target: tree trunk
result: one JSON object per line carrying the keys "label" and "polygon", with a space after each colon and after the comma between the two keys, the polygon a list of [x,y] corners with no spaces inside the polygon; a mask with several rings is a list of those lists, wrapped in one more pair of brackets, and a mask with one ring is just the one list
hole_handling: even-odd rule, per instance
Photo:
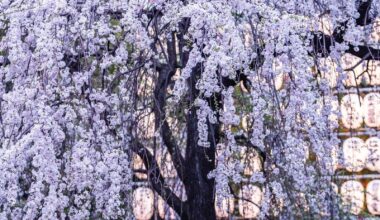
{"label": "tree trunk", "polygon": [[216,219],[216,216],[214,206],[214,179],[209,179],[207,176],[210,170],[206,164],[204,158],[200,158],[199,155],[194,158],[192,169],[194,169],[194,173],[189,177],[192,179],[188,186],[187,185],[188,194],[189,214],[188,212],[189,219],[204,220],[209,220]]}
{"label": "tree trunk", "polygon": [[[186,176],[185,185],[188,197],[187,203],[189,208],[187,215],[189,219],[204,220],[211,220],[216,219],[216,215],[214,207],[215,189],[215,178],[209,178],[208,175],[211,171],[215,169],[215,159],[216,145],[219,140],[219,124],[208,124],[209,130],[208,139],[210,143],[210,147],[203,147],[198,145],[198,132],[197,125],[198,121],[196,113],[197,109],[194,105],[189,111],[187,117],[187,134],[186,163]],[[200,75],[200,72],[194,71],[198,74],[192,74],[188,82],[190,87],[190,103],[194,103],[195,98],[198,96],[198,92],[195,87],[196,77]],[[215,100],[220,101],[220,95],[214,96],[208,101],[215,104]],[[213,109],[213,104],[210,105]]]}
{"label": "tree trunk", "polygon": [[215,182],[214,178],[209,178],[208,176],[209,172],[215,168],[215,148],[214,146],[207,148],[202,147],[197,145],[198,134],[196,130],[196,123],[192,123],[194,127],[190,127],[188,131],[192,131],[189,134],[188,139],[193,139],[188,141],[194,144],[188,148],[187,155],[188,159],[187,170],[187,180],[185,185],[188,197],[188,203],[189,207],[188,214],[189,219],[204,220],[216,219],[216,216],[214,206],[214,202]]}

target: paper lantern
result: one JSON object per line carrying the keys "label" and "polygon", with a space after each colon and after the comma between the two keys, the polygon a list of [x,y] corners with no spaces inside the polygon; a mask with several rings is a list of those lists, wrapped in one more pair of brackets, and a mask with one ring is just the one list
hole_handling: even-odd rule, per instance
{"label": "paper lantern", "polygon": [[153,138],[155,133],[155,125],[154,127],[155,120],[155,116],[151,109],[145,109],[145,110],[140,112],[140,116],[137,122],[137,130],[139,135],[144,138]]}
{"label": "paper lantern", "polygon": [[342,184],[341,189],[341,197],[343,205],[344,208],[351,213],[356,215],[360,213],[363,208],[364,204],[364,188],[362,184],[360,182],[356,181],[347,181]]}
{"label": "paper lantern", "polygon": [[368,150],[363,140],[359,138],[355,137],[351,138],[347,138],[343,143],[343,153],[344,165],[347,170],[351,172],[358,172],[362,170],[365,166],[366,161],[368,154]]}
{"label": "paper lantern", "polygon": [[327,161],[327,166],[331,172],[332,173],[334,173],[336,169],[337,169],[339,164],[338,163],[338,148],[339,147],[335,146],[333,148],[332,146],[331,153],[331,161]]}
{"label": "paper lantern", "polygon": [[367,208],[370,213],[374,215],[380,215],[380,180],[373,180],[368,183],[366,190],[366,198]]}
{"label": "paper lantern", "polygon": [[364,121],[367,126],[372,127],[379,127],[380,125],[380,94],[378,93],[369,93],[364,97],[363,104]]}
{"label": "paper lantern", "polygon": [[246,114],[245,116],[241,117],[241,126],[244,130],[244,131],[248,132],[250,127],[249,124],[250,126],[250,121],[248,116]]}
{"label": "paper lantern", "polygon": [[375,85],[380,85],[380,61],[375,60],[366,61],[368,62],[368,72],[367,72],[363,75],[365,83],[367,84],[377,86]]}
{"label": "paper lantern", "polygon": [[166,178],[175,178],[177,175],[171,156],[169,152],[167,152],[166,148],[160,148],[156,153],[157,162],[161,172],[162,176]]}
{"label": "paper lantern", "polygon": [[153,191],[149,188],[145,187],[139,187],[134,190],[133,195],[133,203],[132,201],[133,208],[132,206],[134,216],[139,220],[146,220],[150,219],[153,215],[154,209],[153,202],[154,204],[154,195]]}
{"label": "paper lantern", "polygon": [[244,165],[243,175],[248,175],[248,176],[252,175],[257,172],[262,170],[262,163],[260,159],[260,157],[256,150],[245,147],[242,147],[240,152],[241,156],[241,161]]}
{"label": "paper lantern", "polygon": [[319,22],[319,26],[318,30],[327,35],[332,35],[333,33],[333,29],[334,31],[333,26],[331,20],[332,19],[327,16],[321,16]]}
{"label": "paper lantern", "polygon": [[378,16],[377,19],[376,17],[372,23],[373,24],[372,29],[369,40],[369,42],[367,43],[371,44],[375,44],[377,45],[380,41],[380,19]]}
{"label": "paper lantern", "polygon": [[158,211],[159,215],[162,219],[169,220],[180,219],[178,215],[161,197],[159,197],[158,204]]}
{"label": "paper lantern", "polygon": [[291,71],[291,68],[283,63],[283,62],[278,59],[274,59],[273,64],[272,66],[274,71],[273,74],[274,80],[270,83],[274,83],[275,89],[278,90],[282,89],[290,80],[290,77],[288,73]]}
{"label": "paper lantern", "polygon": [[283,73],[279,73],[275,78],[274,82],[276,90],[280,90],[283,87],[285,74]]}
{"label": "paper lantern", "polygon": [[[342,56],[341,61],[342,68],[348,71],[344,72],[348,75],[344,83],[347,86],[355,86],[355,87],[361,83],[362,77],[361,73],[365,72],[364,71],[365,62],[360,63],[362,64],[357,65],[361,60],[360,58],[347,53]],[[353,67],[353,70],[349,70],[347,69],[352,69]]]}
{"label": "paper lantern", "polygon": [[146,169],[142,159],[136,154],[133,154],[132,159],[132,164],[133,170],[136,170],[135,175],[138,179],[147,179],[147,175],[146,174],[141,172],[142,171],[146,171]]}
{"label": "paper lantern", "polygon": [[362,114],[360,102],[360,98],[358,95],[354,94],[350,94],[343,97],[341,103],[341,107],[342,121],[343,125],[347,128],[355,129],[360,127],[362,123]]}
{"label": "paper lantern", "polygon": [[329,86],[332,87],[337,87],[338,73],[336,70],[338,66],[336,63],[334,63],[330,57],[327,58],[320,58],[319,60],[318,67],[323,79],[327,80],[329,82]]}
{"label": "paper lantern", "polygon": [[330,182],[329,190],[330,194],[334,200],[338,199],[339,195],[339,188],[334,182]]}
{"label": "paper lantern", "polygon": [[366,162],[366,166],[369,170],[374,171],[380,172],[380,139],[376,137],[372,137],[368,139],[367,139],[365,143],[368,150],[368,157]]}
{"label": "paper lantern", "polygon": [[[166,201],[159,196],[158,203],[158,212],[161,218],[166,219],[180,219],[180,218],[176,212],[166,203]],[[178,179],[167,179],[166,183],[167,187],[169,187],[176,196],[182,200],[180,201],[186,201],[187,199],[185,188],[182,182]]]}
{"label": "paper lantern", "polygon": [[173,179],[169,179],[165,180],[166,185],[170,188],[175,195],[183,201],[186,201],[187,199],[186,191],[184,186],[181,180],[178,179],[180,178],[177,178]]}
{"label": "paper lantern", "polygon": [[215,206],[216,216],[219,218],[227,218],[233,213],[234,209],[234,199],[231,197],[219,195],[217,194],[215,198]]}
{"label": "paper lantern", "polygon": [[239,212],[242,217],[247,218],[256,218],[259,216],[260,212],[260,206],[262,197],[262,193],[261,189],[257,186],[253,185],[244,185],[241,190],[238,196],[242,198],[243,199],[239,199]]}

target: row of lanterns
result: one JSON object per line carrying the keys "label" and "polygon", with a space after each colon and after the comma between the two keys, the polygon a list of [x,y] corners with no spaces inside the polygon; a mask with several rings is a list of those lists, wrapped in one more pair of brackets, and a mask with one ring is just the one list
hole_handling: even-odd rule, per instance
{"label": "row of lanterns", "polygon": [[376,137],[370,137],[365,141],[357,137],[352,137],[344,140],[343,145],[343,164],[346,170],[353,172],[359,172],[365,168],[369,169],[368,170],[380,172],[380,138]]}
{"label": "row of lanterns", "polygon": [[[344,54],[338,64],[338,63],[330,58],[320,58],[317,67],[322,75],[322,77],[328,81],[330,87],[333,88],[337,86],[338,78],[343,78],[343,84],[348,87],[356,87],[362,84],[372,86],[380,86],[380,61],[370,60],[372,61],[363,61],[358,57],[348,54]],[[275,88],[278,90],[282,89],[284,85],[290,80],[289,74],[285,73],[290,69],[286,69],[289,65],[285,65],[276,59],[273,63],[273,67],[275,71]],[[339,77],[338,69],[342,69],[346,75],[345,77]],[[361,62],[358,66],[357,64]]]}
{"label": "row of lanterns", "polygon": [[369,182],[365,189],[361,182],[353,180],[344,182],[341,186],[340,193],[343,204],[347,211],[351,212],[353,214],[358,215],[364,208],[365,203],[369,213],[373,215],[380,215],[380,180],[373,180]]}
{"label": "row of lanterns", "polygon": [[352,94],[346,95],[342,98],[340,107],[341,105],[342,122],[345,128],[356,129],[361,127],[364,118],[365,124],[369,127],[380,127],[380,93],[369,93],[362,98],[356,94]]}
{"label": "row of lanterns", "polygon": [[[333,61],[330,57],[326,58],[321,58],[319,62],[318,68],[324,78],[328,80],[330,87],[336,87],[338,82],[339,74],[337,70],[341,68],[345,72],[346,76],[343,81],[343,84],[348,87],[356,87],[362,84],[372,86],[376,86],[380,85],[380,73],[379,75],[380,67],[380,61],[370,60],[372,61],[363,61],[358,57],[354,56],[350,54],[346,54],[342,56],[339,64],[335,61]],[[361,63],[358,65],[356,64]]]}
{"label": "row of lanterns", "polygon": [[[238,211],[241,217],[246,218],[258,218],[260,211],[260,206],[262,197],[262,193],[261,189],[257,186],[253,185],[244,185],[240,191],[239,195],[238,206]],[[146,187],[139,187],[134,190],[133,195],[133,213],[136,219],[141,220],[146,220],[151,219],[154,213],[154,192],[150,188]],[[215,201],[215,208],[216,214],[218,218],[226,218],[232,215],[235,209],[235,205],[233,197],[229,197],[225,196],[217,195]],[[179,219],[179,217],[171,207],[159,196],[157,207],[159,216],[164,219]]]}

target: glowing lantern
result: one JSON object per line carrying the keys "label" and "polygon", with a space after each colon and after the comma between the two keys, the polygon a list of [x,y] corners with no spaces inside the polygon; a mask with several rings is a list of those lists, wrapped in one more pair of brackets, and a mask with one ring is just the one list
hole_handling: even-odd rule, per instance
{"label": "glowing lantern", "polygon": [[155,122],[155,116],[151,109],[146,109],[143,111],[141,111],[140,116],[137,123],[137,131],[140,136],[146,138],[150,138],[154,137],[155,131],[154,120]]}
{"label": "glowing lantern", "polygon": [[347,170],[351,172],[356,172],[360,171],[364,168],[365,164],[368,154],[368,149],[367,149],[363,140],[359,138],[355,137],[351,138],[347,138],[343,143],[343,154],[344,164]]}
{"label": "glowing lantern", "polygon": [[[158,203],[158,212],[161,218],[164,219],[180,219],[180,218],[176,212],[167,204],[165,200],[160,197],[159,196]],[[178,179],[167,179],[167,185],[177,197],[181,199],[181,201],[186,201],[187,197],[183,183]]]}
{"label": "glowing lantern", "polygon": [[179,217],[175,211],[160,197],[159,196],[158,205],[158,212],[161,218],[164,219],[168,220],[179,219]]}
{"label": "glowing lantern", "polygon": [[330,18],[327,16],[322,16],[320,19],[319,24],[319,28],[318,30],[327,35],[331,35],[333,32],[333,26],[331,22],[331,18]]}
{"label": "glowing lantern", "polygon": [[145,166],[142,160],[137,154],[133,154],[132,159],[132,166],[134,171],[135,169],[135,176],[139,179],[146,179],[147,177],[147,175],[141,171],[146,171],[146,170]]}
{"label": "glowing lantern", "polygon": [[217,193],[215,200],[215,208],[216,214],[218,218],[228,218],[230,214],[232,214],[234,210],[234,201],[232,197],[230,197],[219,195]]}
{"label": "glowing lantern", "polygon": [[368,63],[368,72],[366,72],[364,76],[365,78],[365,82],[370,85],[380,85],[380,61],[372,60],[371,61],[367,61]]}
{"label": "glowing lantern", "polygon": [[367,126],[372,127],[379,127],[380,125],[380,94],[376,93],[369,93],[364,97],[363,104],[364,120]]}
{"label": "glowing lantern", "polygon": [[342,184],[341,189],[341,196],[344,208],[346,209],[353,214],[359,214],[363,208],[364,204],[364,188],[360,182],[356,181],[347,181]]}
{"label": "glowing lantern", "polygon": [[275,78],[275,86],[276,90],[280,90],[282,87],[284,82],[285,74],[283,73],[279,73]]}
{"label": "glowing lantern", "polygon": [[338,67],[336,63],[334,63],[330,57],[328,58],[320,58],[318,67],[321,73],[323,79],[327,80],[329,83],[330,87],[336,87],[337,83],[338,76],[338,72],[336,70],[337,66]]}
{"label": "glowing lantern", "polygon": [[358,95],[354,94],[350,94],[343,97],[341,103],[342,122],[345,127],[354,129],[360,127],[362,123],[362,113],[360,103],[360,99]]}
{"label": "glowing lantern", "polygon": [[334,99],[329,99],[331,106],[331,112],[329,116],[329,120],[334,123],[334,124],[338,122],[339,118],[339,104],[338,100]]}
{"label": "glowing lantern", "polygon": [[252,185],[244,185],[241,190],[239,196],[239,197],[243,198],[239,200],[239,212],[242,217],[247,218],[257,218],[260,212],[260,207],[262,196],[262,192],[260,188],[256,186]]}
{"label": "glowing lantern", "polygon": [[[290,78],[288,72],[292,71],[291,70],[290,68],[278,59],[275,59],[273,62],[273,66],[274,74],[273,72],[274,81],[274,85],[276,90],[279,90],[283,88],[285,84],[286,84],[289,82]],[[271,83],[273,83],[272,81]]]}
{"label": "glowing lantern", "polygon": [[[282,87],[284,82],[284,78],[283,67],[282,63],[278,60],[280,59],[276,59],[273,61],[273,65],[274,74],[273,72],[274,81],[274,85],[276,90],[280,90]],[[273,83],[272,81],[271,83]]]}
{"label": "glowing lantern", "polygon": [[242,117],[241,120],[241,127],[246,131],[248,131],[250,123],[249,119],[250,118],[246,115]]}
{"label": "glowing lantern", "polygon": [[168,187],[171,189],[173,193],[183,201],[186,201],[187,199],[186,191],[184,186],[182,182],[178,178],[176,179],[166,179],[168,180],[164,182],[166,182]]}
{"label": "glowing lantern", "polygon": [[332,194],[330,194],[333,201],[335,202],[339,201],[339,188],[335,183],[331,183],[330,189],[330,193]]}
{"label": "glowing lantern", "polygon": [[[361,61],[362,60],[358,57],[354,56],[350,54],[344,54],[342,57],[342,63],[341,61],[342,67],[345,71],[346,69],[347,78],[344,83],[347,86],[356,86],[360,84],[363,76],[359,75],[364,72],[363,64],[364,66],[365,64],[364,62],[360,63]],[[356,64],[361,63],[358,65]],[[348,70],[351,69],[353,70]]]}
{"label": "glowing lantern", "polygon": [[262,164],[259,156],[256,150],[247,148],[248,147],[242,147],[241,150],[241,161],[244,165],[244,169],[243,174],[249,176],[254,174],[254,173],[262,170]]}
{"label": "glowing lantern", "polygon": [[380,139],[376,137],[372,137],[366,140],[366,144],[368,151],[368,158],[366,162],[366,166],[369,170],[373,171],[377,171],[380,172]]}
{"label": "glowing lantern", "polygon": [[370,213],[374,215],[380,215],[380,180],[374,180],[370,182],[369,182],[367,186],[366,192],[366,196],[367,208]]}
{"label": "glowing lantern", "polygon": [[146,220],[150,219],[153,215],[154,209],[153,205],[154,199],[154,194],[152,190],[146,187],[139,187],[134,190],[133,195],[133,213],[137,220]]}
{"label": "glowing lantern", "polygon": [[374,20],[372,28],[372,33],[371,31],[369,42],[370,44],[375,43],[376,45],[379,41],[380,43],[380,18],[378,17]]}
{"label": "glowing lantern", "polygon": [[328,161],[327,165],[330,169],[332,172],[333,174],[338,167],[338,149],[337,151],[338,147],[337,146],[333,146],[335,147],[332,147],[331,152],[331,161]]}
{"label": "glowing lantern", "polygon": [[158,150],[156,155],[157,159],[157,162],[160,169],[162,175],[166,178],[175,178],[177,175],[174,165],[172,161],[171,156],[167,150],[163,148],[159,150]]}
{"label": "glowing lantern", "polygon": [[338,186],[334,183],[331,183],[331,185],[332,191],[336,194],[340,193],[338,192],[339,190]]}

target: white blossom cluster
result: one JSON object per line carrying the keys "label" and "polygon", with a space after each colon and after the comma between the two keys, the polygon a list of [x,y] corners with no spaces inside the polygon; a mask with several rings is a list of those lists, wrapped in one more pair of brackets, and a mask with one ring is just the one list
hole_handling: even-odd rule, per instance
{"label": "white blossom cluster", "polygon": [[[0,94],[1,98],[0,167],[0,219],[84,219],[101,217],[107,219],[126,218],[128,214],[131,172],[129,167],[127,123],[131,120],[127,111],[128,91],[122,88],[117,92],[109,93],[97,76],[105,69],[114,68],[126,69],[126,62],[129,55],[126,48],[127,41],[120,43],[113,54],[106,52],[107,42],[117,45],[117,33],[121,33],[121,25],[114,25],[106,12],[120,9],[122,4],[117,2],[93,1],[51,1],[1,1],[0,6],[0,27],[6,31],[0,38],[0,56],[10,64],[0,66],[1,83]],[[104,81],[110,82],[112,76],[105,76]],[[132,15],[126,15],[125,19],[133,19]]]}

